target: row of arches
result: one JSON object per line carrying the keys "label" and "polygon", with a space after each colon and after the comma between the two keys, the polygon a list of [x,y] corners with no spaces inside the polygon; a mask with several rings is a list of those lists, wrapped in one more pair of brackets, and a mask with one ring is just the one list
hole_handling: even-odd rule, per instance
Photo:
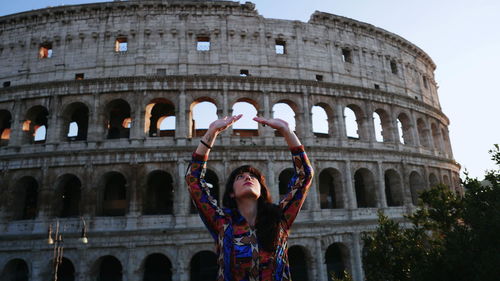
{"label": "row of arches", "polygon": [[[105,255],[97,259],[90,268],[90,272],[79,272],[73,261],[66,257],[62,258],[62,263],[58,266],[57,275],[57,280],[64,281],[78,281],[77,274],[84,274],[90,276],[90,280],[122,281],[126,272],[122,263],[119,259],[112,255]],[[160,253],[154,253],[149,255],[142,261],[139,271],[143,281],[169,281],[173,280],[174,269],[173,264],[168,257]],[[189,281],[215,281],[217,276],[217,257],[215,253],[211,251],[200,251],[193,255],[189,262]],[[349,270],[350,264],[350,257],[348,249],[343,243],[333,243],[325,251],[322,263],[326,264],[327,280],[331,281],[333,275],[338,276],[345,270]],[[289,248],[288,255],[292,279],[304,281],[313,280],[311,274],[311,269],[314,265],[311,255],[303,246],[297,245]],[[26,281],[31,280],[31,276],[30,267],[24,259],[16,258],[6,262],[0,276],[0,280],[11,281]],[[52,272],[45,272],[44,275],[53,274]],[[52,268],[50,263],[46,268]]]}
{"label": "row of arches", "polygon": [[[65,174],[57,177],[49,195],[40,193],[41,187],[39,183],[33,176],[24,176],[15,181],[6,194],[13,197],[9,200],[5,200],[3,208],[11,219],[16,220],[36,219],[39,209],[47,210],[45,215],[64,218],[81,216],[90,209],[91,215],[104,216],[124,216],[130,212],[129,205],[133,202],[139,202],[138,207],[143,215],[155,215],[174,214],[174,208],[182,208],[183,204],[179,192],[185,192],[183,182],[180,187],[169,172],[162,170],[153,170],[136,187],[131,185],[132,180],[119,171],[112,171],[104,173],[98,181],[96,188],[87,187],[88,183],[84,186],[81,179],[74,174]],[[379,183],[374,173],[367,168],[360,168],[355,171],[351,179],[346,178],[342,172],[335,168],[325,168],[318,173],[316,186],[318,195],[320,209],[344,209],[352,207],[362,208],[389,207],[401,206],[409,204],[417,205],[419,193],[428,187],[441,183],[451,186],[450,178],[446,175],[439,178],[431,172],[426,180],[418,171],[412,171],[406,181],[396,169],[388,169],[383,172],[383,182]],[[212,185],[211,194],[220,201],[222,196],[221,183],[216,172],[208,168],[205,175],[205,180]],[[280,198],[288,192],[288,184],[294,173],[292,168],[286,168],[279,173],[277,184]],[[349,198],[348,181],[352,181],[352,186],[356,205],[349,205]],[[191,214],[197,213],[192,203],[190,209]],[[383,185],[384,195],[380,194],[381,190],[379,184]],[[406,199],[408,191],[411,198]],[[137,195],[132,195],[132,188]],[[385,204],[380,201],[385,197]],[[40,199],[49,197],[43,201]]]}
{"label": "row of arches", "polygon": [[[446,127],[435,120],[428,121],[429,117],[419,116],[413,121],[414,117],[411,113],[404,110],[393,114],[382,106],[372,111],[362,109],[362,106],[353,103],[334,108],[325,102],[317,102],[310,110],[311,126],[304,126],[316,137],[345,137],[355,140],[383,142],[399,142],[406,145],[421,146],[440,151],[450,150],[449,137]],[[178,112],[173,102],[164,98],[154,98],[144,108],[144,135],[148,137],[170,137],[175,136],[178,123],[176,119]],[[131,126],[140,126],[132,117],[134,109],[125,99],[116,99],[108,102],[97,119],[102,120],[104,127],[104,137],[108,139],[129,138]],[[96,119],[85,102],[74,102],[65,106],[59,116],[63,120],[57,140],[75,141],[86,140],[89,129],[89,124]],[[214,99],[207,97],[197,99],[191,103],[187,117],[188,137],[202,136],[209,124],[221,116],[222,112],[218,108]],[[47,108],[41,105],[36,105],[27,110],[22,119],[22,132],[21,143],[44,143],[47,137],[49,122],[49,112]],[[233,135],[243,137],[259,136],[258,124],[251,120],[252,116],[264,115],[258,102],[248,98],[240,98],[235,101],[228,113],[229,115],[244,114],[244,118],[238,121],[232,129]],[[291,100],[279,100],[272,105],[272,117],[284,119],[295,130],[297,118],[300,123],[304,122],[305,117],[298,114],[299,106]],[[0,126],[1,144],[6,146],[9,142],[13,121],[12,114],[3,108],[0,112]]]}

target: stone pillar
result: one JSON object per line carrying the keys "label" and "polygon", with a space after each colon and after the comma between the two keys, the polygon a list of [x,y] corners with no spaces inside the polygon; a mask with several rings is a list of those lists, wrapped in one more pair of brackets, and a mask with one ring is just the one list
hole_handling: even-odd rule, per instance
{"label": "stone pillar", "polygon": [[419,134],[416,122],[414,113],[412,110],[411,113],[409,117],[409,122],[410,122],[409,126],[409,130],[411,133],[411,134],[413,141],[413,145],[419,147],[421,146]]}
{"label": "stone pillar", "polygon": [[128,191],[129,197],[129,205],[128,216],[137,217],[140,213],[141,206],[141,202],[139,202],[140,195],[138,195],[138,189],[140,188],[141,182],[139,182],[138,177],[142,173],[140,165],[137,164],[136,159],[133,159],[129,166],[130,168],[130,175],[131,175],[129,183],[125,184]]}
{"label": "stone pillar", "polygon": [[[374,125],[373,110],[372,106],[370,102],[365,102],[365,120],[364,125],[367,135],[367,141],[368,141],[372,144],[376,142],[377,142],[376,137],[375,129]],[[381,121],[382,123],[382,118]]]}
{"label": "stone pillar", "polygon": [[343,105],[338,103],[339,104],[336,104],[335,118],[336,118],[338,126],[336,131],[338,131],[338,135],[342,141],[345,141],[347,138],[345,122],[344,113],[344,109]]}
{"label": "stone pillar", "polygon": [[[227,116],[232,116],[232,112],[233,112],[232,108],[229,108],[228,95],[228,90],[226,85],[224,85],[223,94],[223,99],[222,110],[218,108],[218,114],[219,118],[221,118]],[[221,133],[222,138],[222,143],[225,145],[230,145],[232,136],[233,134],[233,127],[231,126]]]}
{"label": "stone pillar", "polygon": [[267,182],[269,183],[271,195],[274,200],[272,201],[277,202],[279,202],[280,198],[279,193],[279,189],[278,184],[276,180],[274,168],[274,163],[273,159],[267,159],[266,163],[267,165]]}
{"label": "stone pillar", "polygon": [[[269,126],[263,127],[264,126],[259,126],[259,135],[263,135],[265,140],[265,145],[272,145],[274,141],[274,129],[270,128]],[[264,98],[263,97],[264,102],[263,117],[267,119],[272,118],[272,109],[270,104],[270,100],[269,93],[267,92],[263,92]],[[262,134],[260,133],[263,132]]]}
{"label": "stone pillar", "polygon": [[145,92],[136,92],[133,99],[133,103],[134,104],[130,105],[131,109],[131,125],[129,137],[130,140],[135,140],[144,139],[144,134],[143,127],[145,115],[145,109],[143,106],[143,100],[142,98],[145,94]]}
{"label": "stone pillar", "polygon": [[361,241],[359,232],[354,232],[352,238],[353,238],[352,245],[353,261],[352,270],[353,280],[357,280],[360,281],[364,280],[364,276],[363,272],[361,254]]}
{"label": "stone pillar", "polygon": [[353,184],[353,180],[351,170],[351,165],[350,160],[345,160],[345,172],[344,170],[345,178],[345,182],[347,197],[347,208],[350,209],[356,209],[357,207],[357,203],[356,199],[355,188]]}
{"label": "stone pillar", "polygon": [[327,273],[327,269],[325,261],[323,247],[322,249],[321,237],[317,237],[315,241],[315,256],[317,269],[316,271],[318,276],[313,280],[322,281],[327,281],[328,279]]}
{"label": "stone pillar", "polygon": [[182,215],[186,215],[189,213],[190,199],[185,181],[185,175],[187,167],[186,163],[184,159],[179,159],[177,162],[177,166],[178,168],[177,173],[178,183],[175,188],[174,197],[174,209],[173,211],[175,216]]}
{"label": "stone pillar", "polygon": [[401,176],[402,174],[403,190],[403,201],[405,206],[412,206],[412,200],[410,184],[409,175],[407,171],[406,163],[402,161],[401,163],[402,171]]}
{"label": "stone pillar", "polygon": [[106,138],[104,127],[104,121],[102,118],[103,113],[101,112],[100,101],[98,93],[93,93],[93,107],[89,109],[89,120],[88,125],[87,142],[95,142],[100,141]]}
{"label": "stone pillar", "polygon": [[22,126],[24,121],[24,116],[22,116],[21,110],[22,106],[22,102],[20,99],[16,99],[15,103],[14,104],[14,109],[12,115],[11,129],[11,133],[9,142],[9,146],[21,146],[22,144],[24,133],[22,130]]}
{"label": "stone pillar", "polygon": [[387,200],[385,190],[385,176],[383,172],[382,166],[382,162],[381,161],[377,161],[377,171],[378,175],[377,186],[377,191],[378,195],[377,198],[378,202],[377,203],[377,207],[382,208],[386,208],[387,206]]}
{"label": "stone pillar", "polygon": [[42,167],[41,169],[40,184],[38,189],[37,208],[37,219],[42,220],[42,221],[50,216],[52,210],[50,210],[53,204],[52,204],[54,197],[54,191],[51,187],[51,181],[50,176],[48,172],[48,167]]}
{"label": "stone pillar", "polygon": [[302,97],[303,103],[302,109],[303,107],[303,115],[301,127],[302,132],[302,136],[300,136],[304,139],[304,143],[307,145],[312,145],[313,140],[314,142],[314,137],[312,125],[312,113],[311,108],[309,104],[309,98],[310,96],[308,91],[306,87],[303,87],[303,93]]}
{"label": "stone pillar", "polygon": [[189,112],[189,108],[186,104],[186,94],[184,89],[180,89],[178,102],[175,114],[176,114],[176,119],[175,138],[178,145],[186,145],[186,139],[188,136],[187,131],[188,127],[187,112]]}
{"label": "stone pillar", "polygon": [[49,113],[48,120],[46,128],[47,129],[46,134],[46,144],[54,144],[61,141],[60,136],[61,132],[61,128],[58,128],[61,126],[60,105],[60,99],[56,96],[51,98],[50,106],[48,109]]}

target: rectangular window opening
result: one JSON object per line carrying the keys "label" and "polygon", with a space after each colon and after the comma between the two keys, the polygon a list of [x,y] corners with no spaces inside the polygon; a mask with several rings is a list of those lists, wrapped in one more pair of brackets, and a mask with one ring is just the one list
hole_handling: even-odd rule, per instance
{"label": "rectangular window opening", "polygon": [[323,75],[316,75],[316,81],[320,82],[323,81]]}
{"label": "rectangular window opening", "polygon": [[4,83],[3,81],[3,86],[4,88],[12,86],[11,85],[11,81],[5,81]]}
{"label": "rectangular window opening", "polygon": [[342,50],[342,58],[343,62],[345,62],[352,63],[352,53],[350,49],[344,48]]}
{"label": "rectangular window opening", "polygon": [[276,41],[275,48],[276,54],[282,55],[286,54],[286,42],[284,40],[278,39]]}
{"label": "rectangular window opening", "polygon": [[379,84],[374,84],[374,88],[378,90],[380,89],[380,88]]}
{"label": "rectangular window opening", "polygon": [[166,76],[166,69],[164,68],[160,68],[158,69],[157,70],[157,75],[160,76]]}
{"label": "rectangular window opening", "polygon": [[84,73],[79,73],[75,74],[75,80],[83,80],[84,78]]}
{"label": "rectangular window opening", "polygon": [[197,37],[197,51],[209,51],[210,49],[210,38],[208,37]]}
{"label": "rectangular window opening", "polygon": [[391,61],[390,63],[391,71],[394,74],[398,74],[398,70],[397,63],[395,61]]}
{"label": "rectangular window opening", "polygon": [[39,57],[40,59],[51,58],[53,53],[52,46],[52,44],[50,43],[45,43],[47,44],[42,44],[39,49]]}
{"label": "rectangular window opening", "polygon": [[118,37],[115,42],[115,52],[124,52],[128,51],[128,42],[126,37]]}
{"label": "rectangular window opening", "polygon": [[428,82],[426,77],[424,75],[423,78],[423,83],[425,88],[428,89]]}
{"label": "rectangular window opening", "polygon": [[240,76],[242,77],[246,77],[250,76],[249,74],[249,70],[243,69],[241,69],[240,72]]}

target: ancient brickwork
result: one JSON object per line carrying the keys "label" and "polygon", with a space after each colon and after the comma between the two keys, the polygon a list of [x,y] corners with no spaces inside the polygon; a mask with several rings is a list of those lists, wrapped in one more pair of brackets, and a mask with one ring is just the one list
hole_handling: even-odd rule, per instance
{"label": "ancient brickwork", "polygon": [[[200,102],[212,102],[219,117],[233,114],[233,105],[242,102],[250,104],[260,116],[272,117],[275,104],[287,104],[295,113],[296,131],[305,146],[316,172],[309,197],[293,228],[289,246],[297,269],[309,268],[299,279],[327,281],[332,272],[344,267],[358,280],[363,280],[361,260],[361,233],[375,227],[377,210],[381,209],[391,217],[398,219],[414,209],[419,191],[441,182],[460,192],[458,172],[461,167],[454,161],[448,133],[449,119],[441,112],[434,75],[435,64],[427,54],[404,38],[366,23],[317,11],[308,22],[267,19],[259,15],[253,4],[222,1],[121,1],[49,8],[0,17],[0,135],[0,279],[6,280],[23,267],[32,280],[47,280],[52,272],[53,245],[47,245],[47,230],[58,220],[64,229],[66,269],[73,267],[75,281],[95,280],[110,268],[119,268],[124,281],[151,280],[150,265],[163,261],[173,281],[199,280],[193,273],[199,266],[194,260],[214,250],[212,239],[191,207],[183,176],[202,131],[193,120],[193,110]],[[291,158],[283,139],[266,126],[255,130],[229,129],[222,134],[210,156],[208,177],[221,198],[227,173],[242,164],[251,163],[266,173],[274,199],[280,196],[279,184],[286,180]],[[319,107],[327,116],[327,132],[313,132],[313,107]],[[356,137],[348,133],[347,110],[355,115]],[[82,226],[81,216],[85,219],[89,243],[81,244],[78,240]],[[168,129],[159,127],[168,118],[174,121]]]}

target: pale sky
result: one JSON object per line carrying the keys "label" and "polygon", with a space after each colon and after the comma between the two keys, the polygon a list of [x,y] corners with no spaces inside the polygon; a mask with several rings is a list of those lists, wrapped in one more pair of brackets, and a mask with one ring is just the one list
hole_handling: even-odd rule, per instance
{"label": "pale sky", "polygon": [[[386,0],[253,0],[259,13],[267,18],[273,18],[306,21],[315,10],[336,14],[372,24],[399,35],[415,44],[429,54],[437,65],[436,78],[439,85],[438,91],[443,112],[448,116],[451,122],[449,129],[455,159],[474,176],[482,178],[485,169],[495,169],[488,153],[495,143],[500,143],[500,92],[495,82],[500,77],[500,24],[498,20],[500,13],[500,0],[422,0],[418,1]],[[0,16],[50,6],[78,4],[103,1],[77,0],[34,0],[8,1],[4,0],[0,8]]]}

